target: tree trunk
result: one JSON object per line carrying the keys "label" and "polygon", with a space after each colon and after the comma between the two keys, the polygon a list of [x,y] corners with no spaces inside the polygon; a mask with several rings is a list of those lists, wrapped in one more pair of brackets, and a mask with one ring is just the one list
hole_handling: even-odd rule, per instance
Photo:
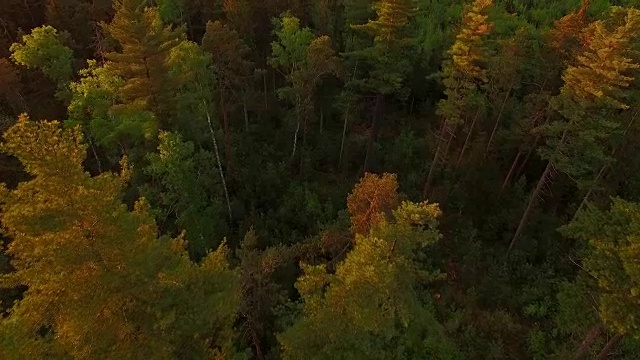
{"label": "tree trunk", "polygon": [[320,108],[320,136],[322,136],[323,132],[324,113],[323,110],[322,105]]}
{"label": "tree trunk", "polygon": [[342,163],[342,160],[344,149],[345,140],[347,128],[348,119],[349,115],[349,110],[350,108],[348,107],[345,112],[344,117],[344,121],[342,135],[340,151],[338,165],[339,167]]}
{"label": "tree trunk", "polygon": [[225,179],[224,174],[221,163],[214,130],[209,112],[207,109],[207,105],[203,99],[203,104],[204,104],[211,136],[213,141],[215,154],[220,175],[223,187],[224,194],[226,199],[228,211],[228,215],[230,220],[232,219],[232,215],[229,196]]}
{"label": "tree trunk", "polygon": [[269,108],[268,97],[268,93],[266,75],[266,70],[263,76],[264,95],[265,109],[267,109]]}
{"label": "tree trunk", "polygon": [[[226,107],[225,100],[224,92],[221,86],[220,93],[220,109],[223,120],[224,131],[225,141],[225,152],[226,166],[228,171],[231,171],[232,165],[232,157],[231,134],[229,124],[228,116]],[[222,84],[219,85],[222,86]]]}
{"label": "tree trunk", "polygon": [[500,110],[493,129],[489,139],[488,142],[483,159],[487,157],[497,130],[499,127],[500,121],[503,114],[504,109],[509,98],[511,91],[511,87],[510,87],[506,94],[501,106]]}
{"label": "tree trunk", "polygon": [[602,325],[598,324],[598,325],[593,326],[577,350],[575,356],[575,360],[581,360],[586,356],[596,340],[601,336],[603,329]]}
{"label": "tree trunk", "polygon": [[291,161],[294,159],[296,151],[298,135],[300,127],[300,120],[301,110],[300,112],[301,102],[299,97],[298,95],[296,109],[297,114],[296,118],[297,118],[296,130],[294,134],[294,138],[292,150]]}
{"label": "tree trunk", "polygon": [[245,124],[245,131],[248,132],[249,132],[249,119],[247,106],[246,101],[246,100],[243,96],[243,109]]}
{"label": "tree trunk", "polygon": [[447,119],[445,117],[442,121],[441,128],[438,137],[438,142],[437,140],[438,145],[434,154],[423,190],[423,199],[426,199],[430,189],[431,183],[435,169],[436,168],[440,153],[444,140],[444,136],[445,132]]}
{"label": "tree trunk", "polygon": [[86,137],[88,140],[90,147],[95,158],[98,169],[98,170],[101,174],[103,172],[101,162],[99,158],[96,150],[91,137],[90,136],[86,136]]}
{"label": "tree trunk", "polygon": [[478,108],[478,110],[472,121],[471,125],[460,153],[456,166],[460,165],[464,156],[466,149],[470,140],[472,136],[475,125],[480,111]]}
{"label": "tree trunk", "polygon": [[303,165],[307,143],[307,139],[308,125],[310,116],[313,112],[312,106],[309,105],[309,102],[305,102],[303,113],[303,126],[302,143],[300,153],[300,172],[302,173],[303,169]]}
{"label": "tree trunk", "polygon": [[518,148],[518,152],[507,175],[505,178],[501,188],[500,193],[502,193],[510,182],[513,175],[514,175],[516,167],[520,158],[522,155],[522,150]]}
{"label": "tree trunk", "polygon": [[[589,189],[578,208],[574,214],[572,221],[573,221],[585,205],[593,191],[596,186],[603,175],[608,166],[609,165],[605,164],[601,168],[594,181],[594,183]],[[637,116],[640,111],[640,108],[632,117],[626,128],[622,135],[623,140],[633,124]],[[612,158],[623,144],[613,150],[611,154]]]}
{"label": "tree trunk", "polygon": [[364,166],[364,173],[369,172],[374,154],[375,143],[377,139],[380,128],[380,124],[383,112],[382,108],[384,105],[384,96],[381,94],[376,94],[376,102],[372,126],[368,142],[367,149]]}
{"label": "tree trunk", "polygon": [[531,211],[534,207],[534,205],[541,192],[544,185],[553,168],[551,161],[549,161],[542,175],[539,180],[535,189],[530,197],[529,202],[521,219],[517,229],[512,239],[507,252],[507,257],[522,233],[526,224]]}
{"label": "tree trunk", "polygon": [[612,350],[616,347],[624,335],[620,334],[617,334],[609,340],[603,349],[598,355],[596,359],[597,360],[603,360],[607,359]]}
{"label": "tree trunk", "polygon": [[[549,160],[544,172],[539,180],[537,185],[531,197],[512,240],[507,251],[507,257],[520,236],[526,224],[531,211],[533,208],[537,198],[538,198],[542,189],[554,166],[550,160]],[[568,128],[563,133],[563,134],[557,147],[555,151],[557,153],[560,147],[564,142],[568,133]]]}

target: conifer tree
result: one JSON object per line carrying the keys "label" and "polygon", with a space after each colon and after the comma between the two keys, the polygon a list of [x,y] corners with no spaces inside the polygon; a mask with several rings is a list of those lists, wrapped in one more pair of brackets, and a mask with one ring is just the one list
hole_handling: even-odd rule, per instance
{"label": "conifer tree", "polygon": [[442,163],[446,164],[451,145],[457,128],[470,122],[469,127],[469,133],[471,133],[483,107],[484,100],[482,95],[478,92],[480,86],[487,81],[487,69],[479,62],[486,61],[485,54],[486,50],[483,41],[484,37],[492,31],[492,25],[487,22],[488,17],[487,13],[493,4],[493,0],[475,0],[468,8],[462,20],[461,27],[457,34],[455,42],[448,51],[449,58],[443,65],[443,80],[446,98],[438,103],[438,113],[442,118],[435,152],[428,172],[423,191],[423,197],[427,196],[437,167]]}
{"label": "conifer tree", "polygon": [[206,32],[202,41],[202,48],[212,55],[212,68],[215,79],[215,87],[219,99],[218,103],[223,123],[225,138],[225,152],[227,169],[232,168],[232,140],[231,127],[229,118],[235,107],[242,103],[246,114],[246,106],[245,94],[248,90],[253,73],[253,64],[248,58],[250,50],[240,37],[239,33],[218,21],[207,23]]}
{"label": "conifer tree", "polygon": [[13,306],[8,317],[0,320],[0,357],[5,358],[154,358],[158,359],[226,357],[234,354],[229,331],[235,316],[234,286],[237,277],[227,266],[225,245],[210,254],[199,264],[191,263],[184,249],[184,238],[158,239],[155,225],[145,200],[137,201],[133,213],[119,200],[130,169],[124,160],[122,174],[105,173],[93,178],[82,169],[86,148],[79,128],[62,130],[57,122],[32,122],[24,116],[4,136],[3,151],[19,158],[32,178],[13,189],[2,188],[2,223],[12,240],[8,246],[15,272],[3,276],[1,285],[5,287],[22,284],[28,287],[22,299]]}
{"label": "conifer tree", "polygon": [[133,104],[142,109],[151,111],[156,114],[160,123],[160,128],[168,130],[165,117],[171,109],[177,85],[169,81],[167,60],[172,49],[184,39],[183,29],[173,29],[169,26],[163,24],[157,8],[145,7],[146,0],[118,0],[114,3],[115,15],[112,21],[104,27],[110,36],[117,40],[120,46],[120,51],[105,53],[105,58],[110,61],[110,70],[123,79],[125,83],[120,91],[125,104]]}
{"label": "conifer tree", "polygon": [[352,26],[353,30],[361,31],[373,37],[373,46],[354,51],[351,55],[370,66],[363,79],[353,79],[350,85],[365,93],[375,94],[375,109],[367,149],[364,167],[365,172],[369,171],[373,157],[373,151],[384,116],[385,97],[389,95],[395,95],[404,100],[408,95],[408,89],[405,85],[406,78],[411,69],[410,57],[414,55],[415,45],[412,38],[410,22],[417,12],[417,4],[415,0],[382,0],[375,3],[374,7],[377,16],[375,20],[370,20],[365,24]]}
{"label": "conifer tree", "polygon": [[325,266],[303,265],[304,274],[297,280],[296,287],[302,296],[302,312],[293,325],[278,337],[281,345],[283,359],[319,359],[323,358],[348,359],[426,358],[447,359],[460,357],[455,347],[447,338],[428,303],[429,296],[419,290],[418,284],[438,277],[424,262],[425,249],[437,242],[441,236],[437,229],[438,206],[433,204],[404,202],[399,208],[393,211],[392,219],[384,220],[373,227],[368,235],[356,235],[355,246],[338,266],[335,274],[327,273]]}
{"label": "conifer tree", "polygon": [[588,244],[582,259],[582,269],[595,280],[595,290],[598,314],[603,323],[615,334],[628,335],[640,340],[640,320],[637,316],[640,305],[640,268],[636,260],[640,255],[640,244],[638,235],[640,230],[640,208],[638,204],[625,201],[621,199],[614,199],[610,209],[605,211],[592,207],[576,218],[576,220],[563,229],[564,234]]}
{"label": "conifer tree", "polygon": [[634,79],[632,72],[640,67],[630,50],[630,46],[636,39],[640,26],[640,10],[630,8],[612,7],[607,21],[601,20],[593,22],[583,30],[582,35],[586,41],[584,50],[575,55],[575,65],[569,65],[563,75],[564,84],[559,95],[550,100],[551,106],[563,117],[545,128],[549,135],[546,146],[540,150],[541,156],[547,161],[547,165],[534,190],[509,247],[511,250],[524,229],[530,213],[543,188],[547,186],[551,175],[556,171],[565,173],[576,182],[579,188],[583,188],[595,177],[594,172],[604,162],[609,160],[606,151],[607,141],[619,125],[615,122],[615,111],[628,109],[628,105],[624,103],[625,90]]}
{"label": "conifer tree", "polygon": [[347,197],[347,206],[351,216],[352,229],[354,233],[364,236],[368,234],[370,229],[378,223],[383,220],[380,216],[388,216],[393,209],[397,208],[400,201],[397,192],[398,185],[396,175],[386,173],[381,176],[369,173],[365,173],[364,177],[355,186],[353,192]]}

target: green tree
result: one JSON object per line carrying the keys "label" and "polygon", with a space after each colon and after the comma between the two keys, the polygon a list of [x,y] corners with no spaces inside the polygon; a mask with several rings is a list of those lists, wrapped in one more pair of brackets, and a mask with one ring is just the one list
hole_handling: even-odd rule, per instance
{"label": "green tree", "polygon": [[413,0],[382,0],[373,4],[377,17],[362,25],[350,25],[354,30],[361,31],[374,38],[372,46],[353,51],[350,55],[355,58],[354,68],[356,63],[363,62],[367,67],[362,77],[351,80],[348,85],[368,94],[375,94],[375,111],[367,147],[367,152],[364,167],[365,172],[369,171],[373,157],[373,152],[384,116],[385,95],[396,95],[401,99],[406,99],[408,95],[408,89],[405,83],[407,77],[412,68],[411,58],[416,52],[415,42],[412,38],[412,27],[410,23],[417,11],[417,2]]}
{"label": "green tree", "polygon": [[283,359],[361,359],[426,358],[449,359],[458,357],[455,347],[447,338],[442,327],[436,319],[433,310],[419,284],[438,276],[426,265],[424,249],[436,243],[441,237],[437,229],[438,206],[433,204],[404,202],[393,214],[391,221],[383,221],[375,226],[367,236],[357,235],[354,247],[337,267],[335,274],[327,273],[325,266],[302,265],[304,272],[295,285],[302,297],[303,305],[302,312],[289,329],[279,336]]}
{"label": "green tree", "polygon": [[225,152],[227,169],[232,168],[232,135],[229,114],[241,103],[246,117],[246,96],[253,74],[253,63],[248,59],[251,50],[243,41],[237,31],[231,29],[219,21],[207,23],[206,31],[202,41],[202,48],[212,55],[212,65],[215,87],[219,99],[218,103],[223,123],[225,138]]}
{"label": "green tree", "polygon": [[[467,9],[463,17],[462,22],[455,41],[447,53],[448,59],[444,62],[442,74],[446,98],[440,101],[438,105],[438,113],[442,118],[439,134],[436,141],[437,145],[427,176],[422,196],[426,197],[429,192],[435,172],[441,162],[446,163],[457,128],[465,125],[469,126],[468,134],[471,134],[484,106],[484,97],[479,91],[481,86],[488,81],[486,67],[482,64],[486,59],[486,47],[484,39],[492,30],[492,26],[488,21],[487,11],[493,6],[493,0],[475,0]],[[460,154],[461,158],[468,142],[468,135]]]}
{"label": "green tree", "polygon": [[[312,117],[314,106],[314,97],[316,88],[322,81],[323,77],[330,75],[340,76],[342,70],[340,60],[331,46],[330,38],[326,36],[315,37],[309,28],[301,28],[299,20],[289,14],[284,14],[279,18],[274,20],[276,40],[272,44],[272,55],[269,61],[271,65],[281,71],[290,85],[279,90],[279,96],[294,104],[296,127],[291,158],[293,159],[296,154],[298,134],[302,123],[302,153],[306,146],[308,125]],[[301,156],[301,161],[305,158]]]}
{"label": "green tree", "polygon": [[73,53],[72,50],[63,44],[63,39],[56,29],[48,25],[32,29],[31,35],[24,35],[19,43],[15,43],[9,48],[12,53],[12,58],[16,63],[27,67],[40,69],[44,74],[58,86],[57,96],[61,99],[66,99],[68,96],[68,86],[72,76]]}
{"label": "green tree", "polygon": [[640,205],[619,199],[613,199],[610,209],[605,211],[590,207],[562,230],[564,234],[587,244],[582,256],[582,269],[594,280],[590,282],[597,304],[597,313],[602,322],[615,334],[627,335],[640,341],[640,321],[637,316],[640,305],[640,268],[636,260],[640,255],[640,236]]}
{"label": "green tree", "polygon": [[564,84],[559,95],[550,100],[550,105],[563,117],[543,128],[549,135],[545,146],[540,149],[541,156],[547,161],[547,165],[534,190],[509,247],[511,250],[524,229],[529,215],[542,190],[548,183],[553,172],[558,171],[565,173],[576,182],[579,188],[586,188],[595,177],[594,173],[609,157],[606,150],[608,141],[619,126],[615,113],[629,108],[624,102],[625,90],[634,79],[632,72],[640,67],[630,50],[640,29],[640,10],[630,8],[612,7],[608,19],[593,22],[583,30],[582,34],[587,41],[583,51],[575,55],[575,64],[568,66],[563,75]]}
{"label": "green tree", "polygon": [[120,90],[125,106],[135,106],[145,110],[151,111],[156,115],[161,129],[170,130],[170,124],[167,117],[175,103],[173,98],[179,85],[170,81],[167,61],[173,48],[177,46],[185,37],[183,29],[173,29],[169,26],[163,24],[157,8],[145,7],[145,0],[118,0],[114,3],[115,15],[111,22],[103,26],[106,32],[119,43],[120,51],[107,53],[103,55],[109,62],[109,68],[116,75],[122,78],[125,82]]}
{"label": "green tree", "polygon": [[234,293],[236,274],[227,266],[225,245],[211,253],[199,264],[192,263],[185,252],[183,238],[158,239],[154,221],[144,200],[138,201],[132,213],[120,200],[125,181],[131,171],[124,160],[120,176],[109,172],[93,178],[82,168],[86,150],[79,128],[62,130],[57,122],[31,122],[24,115],[4,136],[3,151],[19,158],[32,179],[12,190],[2,187],[2,223],[12,240],[8,247],[15,271],[2,277],[2,286],[27,285],[24,297],[13,306],[8,317],[0,320],[0,357],[8,359],[21,358],[210,358],[231,357],[233,353],[230,329],[234,320],[236,308]]}
{"label": "green tree", "polygon": [[[186,238],[190,254],[193,258],[198,259],[206,255],[209,250],[217,247],[226,227],[224,201],[221,187],[216,184],[210,184],[211,180],[216,180],[212,165],[214,157],[209,152],[195,150],[193,143],[184,141],[179,134],[167,132],[160,132],[158,152],[148,154],[149,166],[144,170],[152,179],[143,192],[156,211],[156,215],[163,229],[172,234],[179,234],[182,230],[186,230]],[[220,189],[215,194],[210,189]]]}

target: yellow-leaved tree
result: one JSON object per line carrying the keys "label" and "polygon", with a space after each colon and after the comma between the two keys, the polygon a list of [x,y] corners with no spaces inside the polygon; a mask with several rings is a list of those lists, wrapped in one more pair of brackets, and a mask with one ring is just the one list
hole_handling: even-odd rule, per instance
{"label": "yellow-leaved tree", "polygon": [[131,212],[121,200],[121,194],[130,170],[124,160],[122,174],[105,173],[93,178],[83,168],[86,150],[79,127],[63,130],[57,121],[32,122],[24,115],[5,134],[0,150],[18,158],[32,178],[13,189],[2,187],[0,219],[7,236],[11,238],[8,248],[15,271],[1,278],[0,287],[25,285],[27,289],[22,299],[13,304],[8,316],[0,321],[0,359],[93,358],[126,359],[226,358],[231,355],[230,331],[236,312],[235,285],[238,277],[227,265],[225,245],[210,253],[199,265],[191,262],[185,250],[183,238],[158,239],[155,223],[144,200],[138,201]]}

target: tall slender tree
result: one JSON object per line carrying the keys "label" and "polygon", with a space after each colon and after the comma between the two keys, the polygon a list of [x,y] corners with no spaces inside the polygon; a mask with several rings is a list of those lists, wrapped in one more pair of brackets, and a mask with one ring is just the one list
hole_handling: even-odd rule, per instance
{"label": "tall slender tree", "polygon": [[625,90],[634,79],[633,73],[640,65],[630,52],[630,44],[634,42],[640,28],[640,10],[630,8],[612,7],[608,20],[594,21],[582,31],[585,41],[584,50],[575,55],[575,65],[568,66],[563,75],[564,84],[559,95],[550,100],[552,107],[561,115],[561,119],[550,124],[546,129],[549,135],[546,145],[539,152],[548,163],[531,195],[530,199],[509,246],[510,251],[522,233],[532,210],[544,187],[548,185],[551,175],[555,172],[561,172],[566,174],[577,182],[578,187],[582,188],[596,176],[592,173],[608,158],[606,151],[607,141],[618,126],[615,115],[616,111],[628,109],[628,105],[624,104]]}
{"label": "tall slender tree", "polygon": [[448,51],[448,57],[443,66],[443,80],[446,98],[438,103],[438,113],[442,118],[439,134],[436,140],[436,149],[430,165],[423,190],[423,198],[428,195],[436,170],[440,164],[446,164],[452,142],[457,128],[465,125],[469,126],[469,132],[472,132],[484,105],[484,98],[479,91],[482,84],[487,82],[487,72],[486,67],[480,63],[486,60],[485,54],[486,50],[483,39],[492,29],[492,25],[488,21],[487,11],[493,6],[493,0],[475,0],[467,9],[463,17],[461,27],[456,36],[456,41]]}
{"label": "tall slender tree", "polygon": [[377,16],[375,20],[370,20],[365,24],[352,26],[353,30],[361,31],[373,37],[373,46],[354,51],[351,55],[356,58],[356,63],[361,60],[370,67],[362,79],[352,79],[351,84],[362,92],[375,95],[375,107],[364,165],[364,172],[369,171],[374,155],[374,149],[384,116],[385,97],[389,95],[395,95],[402,99],[406,99],[408,92],[405,82],[411,68],[411,64],[408,60],[416,49],[412,36],[411,22],[417,11],[417,4],[415,0],[382,0],[375,3],[374,7]]}

